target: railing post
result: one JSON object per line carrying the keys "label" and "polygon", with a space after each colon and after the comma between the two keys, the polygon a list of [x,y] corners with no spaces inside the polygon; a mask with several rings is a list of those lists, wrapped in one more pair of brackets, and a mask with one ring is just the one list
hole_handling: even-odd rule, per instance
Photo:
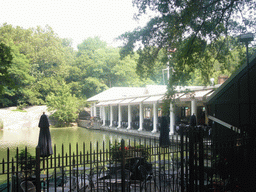
{"label": "railing post", "polygon": [[38,145],[36,148],[36,191],[39,192],[41,191],[40,174],[40,148]]}
{"label": "railing post", "polygon": [[181,137],[180,135],[181,139],[180,141],[181,155],[181,192],[185,191],[184,190],[184,140],[183,135],[184,137],[183,130],[183,125],[181,128]]}
{"label": "railing post", "polygon": [[199,143],[199,187],[200,191],[204,191],[204,154],[203,139],[203,131],[201,127],[199,127],[198,139]]}
{"label": "railing post", "polygon": [[194,182],[195,178],[194,171],[194,145],[195,141],[194,136],[194,131],[192,127],[190,125],[189,132],[189,190],[187,191],[194,191]]}
{"label": "railing post", "polygon": [[9,166],[10,160],[10,152],[8,147],[7,149],[7,179],[8,177],[7,182],[7,191],[11,190],[10,189],[10,164]]}
{"label": "railing post", "polygon": [[125,142],[122,138],[121,143],[121,152],[122,156],[120,157],[122,157],[121,166],[122,167],[121,170],[121,178],[122,188],[122,192],[125,192]]}

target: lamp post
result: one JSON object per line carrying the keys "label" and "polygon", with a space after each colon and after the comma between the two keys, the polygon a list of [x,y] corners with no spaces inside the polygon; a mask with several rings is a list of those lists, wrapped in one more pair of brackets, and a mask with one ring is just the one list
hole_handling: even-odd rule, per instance
{"label": "lamp post", "polygon": [[249,67],[249,63],[248,50],[248,45],[251,40],[252,42],[254,38],[253,33],[248,33],[246,34],[241,34],[239,37],[240,42],[245,42],[246,46],[246,50],[247,62],[247,67]]}
{"label": "lamp post", "polygon": [[249,113],[249,127],[251,124],[251,108],[250,95],[251,97],[250,92],[250,83],[249,68],[249,62],[248,47],[249,42],[253,41],[254,37],[252,33],[249,33],[245,34],[241,34],[239,37],[239,41],[241,42],[245,42],[246,48],[247,70],[247,83],[248,93],[248,97]]}
{"label": "lamp post", "polygon": [[212,78],[210,79],[211,83],[211,86],[214,86],[214,78]]}

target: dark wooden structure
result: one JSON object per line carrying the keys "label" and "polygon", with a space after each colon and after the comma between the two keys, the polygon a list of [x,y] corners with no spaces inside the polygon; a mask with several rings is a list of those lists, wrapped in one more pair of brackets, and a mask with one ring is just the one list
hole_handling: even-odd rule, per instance
{"label": "dark wooden structure", "polygon": [[246,63],[234,74],[224,83],[208,98],[207,103],[207,112],[210,120],[216,120],[214,124],[214,128],[221,128],[226,127],[226,129],[228,125],[238,128],[242,131],[252,131],[255,129],[256,121],[255,115],[256,115],[256,81],[256,54],[252,57],[251,57],[249,65]]}
{"label": "dark wooden structure", "polygon": [[[250,58],[249,63],[245,63],[244,65],[214,92],[214,94],[209,97],[207,101],[207,114],[212,126],[212,133],[213,149],[212,151],[217,162],[222,158],[225,163],[229,162],[229,168],[232,168],[226,176],[225,181],[228,179],[229,184],[237,185],[244,189],[247,191],[254,191],[256,186],[255,182],[256,174],[256,168],[255,164],[256,158],[256,144],[255,140],[256,136],[256,53]],[[224,167],[216,167],[222,169]]]}

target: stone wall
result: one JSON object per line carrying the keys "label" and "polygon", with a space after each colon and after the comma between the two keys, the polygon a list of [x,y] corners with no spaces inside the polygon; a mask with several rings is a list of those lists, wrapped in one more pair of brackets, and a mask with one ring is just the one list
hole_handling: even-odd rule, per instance
{"label": "stone wall", "polygon": [[91,120],[84,120],[78,119],[77,122],[78,126],[81,127],[89,128],[92,127]]}

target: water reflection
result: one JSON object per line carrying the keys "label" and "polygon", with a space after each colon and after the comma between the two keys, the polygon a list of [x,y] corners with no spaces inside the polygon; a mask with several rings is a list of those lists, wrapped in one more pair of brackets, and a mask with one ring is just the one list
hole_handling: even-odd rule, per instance
{"label": "water reflection", "polygon": [[17,146],[24,145],[24,146],[26,145],[30,147],[36,146],[37,144],[39,132],[39,129],[37,128],[29,128],[27,129],[23,129],[17,130],[13,129],[3,130],[0,131],[1,135],[0,144],[1,149],[8,148],[6,147],[12,148],[16,148]]}
{"label": "water reflection", "polygon": [[[92,144],[92,148],[96,150],[97,142],[100,149],[102,149],[104,140],[105,147],[109,147],[109,141],[114,142],[116,139],[119,143],[123,139],[128,143],[128,139],[134,139],[130,136],[127,136],[109,132],[105,132],[97,130],[90,130],[83,128],[52,128],[50,129],[52,140],[53,147],[56,144],[57,154],[61,152],[62,144],[64,147],[64,152],[67,153],[69,152],[69,144],[71,144],[71,148],[72,152],[76,152],[76,145],[78,145],[79,151],[83,150],[83,143],[85,143],[85,151],[90,151],[90,143]],[[27,146],[29,152],[33,155],[35,155],[35,149],[37,145],[38,141],[39,133],[39,128],[27,128],[29,129],[10,130],[12,129],[4,130],[0,130],[0,159],[6,158],[6,152],[8,147],[10,149],[11,157],[15,156],[17,146],[21,150]]]}

